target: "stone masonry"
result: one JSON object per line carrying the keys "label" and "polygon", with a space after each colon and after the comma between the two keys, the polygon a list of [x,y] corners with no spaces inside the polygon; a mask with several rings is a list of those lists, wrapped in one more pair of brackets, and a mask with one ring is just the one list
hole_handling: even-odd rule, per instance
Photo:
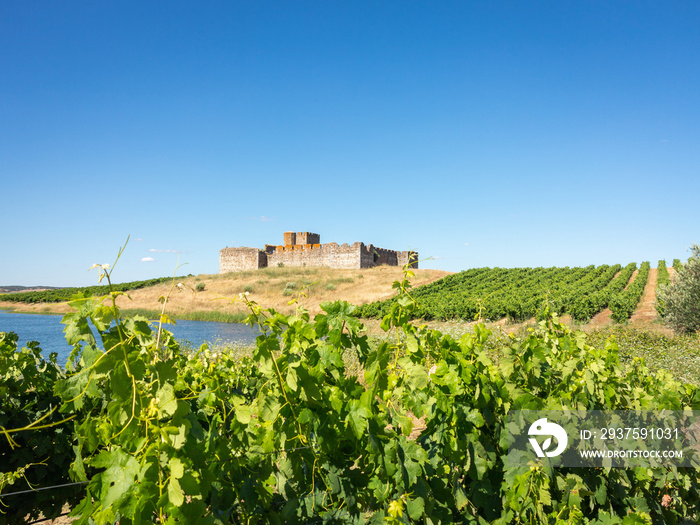
{"label": "stone masonry", "polygon": [[305,232],[284,232],[282,245],[265,245],[264,249],[244,247],[228,247],[220,250],[219,272],[223,273],[281,266],[298,267],[305,266],[356,269],[385,265],[396,266],[403,266],[410,261],[410,268],[418,268],[418,254],[414,251],[397,251],[366,245],[361,242],[356,242],[351,245],[334,243],[320,244],[320,234]]}

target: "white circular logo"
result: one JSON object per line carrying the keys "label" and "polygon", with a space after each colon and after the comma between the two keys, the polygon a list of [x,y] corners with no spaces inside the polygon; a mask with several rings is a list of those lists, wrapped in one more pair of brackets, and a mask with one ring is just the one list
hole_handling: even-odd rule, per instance
{"label": "white circular logo", "polygon": [[[568,437],[566,432],[563,427],[555,423],[547,421],[547,418],[541,418],[533,423],[530,427],[528,432],[530,436],[549,436],[541,442],[541,446],[536,437],[530,437],[529,441],[536,453],[538,457],[555,457],[560,455],[565,449],[568,443]],[[556,438],[557,444],[556,449],[549,451],[548,449],[552,446],[553,438]]]}

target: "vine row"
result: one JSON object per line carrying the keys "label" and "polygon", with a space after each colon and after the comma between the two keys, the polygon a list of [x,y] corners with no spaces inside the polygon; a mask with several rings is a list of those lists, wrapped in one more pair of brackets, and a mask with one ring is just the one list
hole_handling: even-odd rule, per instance
{"label": "vine row", "polygon": [[613,297],[609,305],[612,313],[611,318],[618,322],[622,322],[626,321],[631,317],[639,302],[647,282],[650,266],[650,262],[643,262],[640,266],[639,272],[627,289]]}

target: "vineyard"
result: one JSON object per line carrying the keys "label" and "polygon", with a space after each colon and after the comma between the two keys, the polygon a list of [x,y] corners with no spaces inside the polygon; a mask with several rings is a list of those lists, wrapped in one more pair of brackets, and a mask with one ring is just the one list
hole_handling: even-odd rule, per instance
{"label": "vineyard", "polygon": [[[15,334],[0,334],[0,466],[0,523],[23,523],[26,516],[55,516],[68,503],[79,524],[184,523],[348,523],[599,524],[674,523],[700,519],[700,482],[696,471],[664,467],[628,469],[555,469],[537,461],[507,465],[507,415],[511,410],[578,409],[589,410],[700,409],[700,390],[661,372],[653,374],[637,359],[623,367],[614,340],[598,348],[586,344],[586,336],[563,327],[545,306],[539,326],[521,338],[513,336],[496,360],[484,350],[492,335],[482,323],[459,340],[409,323],[411,318],[425,313],[412,297],[409,270],[395,285],[398,297],[387,306],[381,325],[393,337],[375,344],[364,335],[355,307],[343,302],[324,303],[324,312],[311,319],[305,309],[286,316],[241,298],[251,312],[248,321],[262,330],[250,357],[212,351],[205,344],[195,353],[184,353],[169,333],[139,317],[122,317],[114,300],[118,290],[103,298],[79,297],[71,302],[74,311],[64,317],[66,339],[75,348],[66,371],[43,359],[36,343],[19,350]],[[539,282],[538,293],[563,310],[587,295],[573,296],[577,285],[596,295],[611,287],[620,268],[603,266],[566,270],[475,270],[471,275],[476,281],[501,283],[500,306],[506,309],[505,294]],[[523,295],[513,315],[538,308],[537,294]],[[442,284],[442,295],[465,284],[458,276]],[[635,280],[626,290],[633,301]],[[36,493],[31,488],[61,487]]]}
{"label": "vineyard", "polygon": [[115,284],[111,286],[105,285],[101,285],[85,287],[77,287],[55,288],[39,291],[20,292],[4,294],[0,294],[0,301],[20,303],[52,303],[65,302],[70,300],[77,294],[99,296],[106,295],[113,291],[127,292],[169,281],[172,279],[167,277],[165,278],[159,278]]}
{"label": "vineyard", "polygon": [[[545,307],[558,315],[568,313],[576,321],[587,321],[605,308],[609,307],[615,320],[621,322],[630,318],[646,284],[650,266],[649,262],[643,262],[634,280],[629,282],[638,266],[633,262],[622,268],[620,264],[572,268],[518,268],[514,269],[488,268],[473,269],[451,275],[433,283],[416,289],[413,296],[418,304],[412,316],[428,320],[468,320],[479,319],[495,321],[504,318],[514,321],[523,321],[534,317],[541,319]],[[363,306],[359,314],[364,317],[383,317],[396,304],[397,298],[374,302]]]}

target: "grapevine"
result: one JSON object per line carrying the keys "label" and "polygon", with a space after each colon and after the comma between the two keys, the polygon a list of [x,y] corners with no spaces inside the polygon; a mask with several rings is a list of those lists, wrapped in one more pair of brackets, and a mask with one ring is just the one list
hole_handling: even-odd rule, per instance
{"label": "grapevine", "polygon": [[[14,335],[2,334],[4,384],[2,414],[10,413],[6,398],[25,411],[22,425],[1,424],[12,431],[49,413],[56,425],[35,431],[62,432],[64,446],[28,460],[22,455],[37,449],[20,440],[30,432],[10,432],[2,457],[16,461],[9,473],[18,484],[22,475],[52,462],[57,466],[42,482],[81,482],[66,493],[54,492],[55,508],[69,502],[78,524],[145,523],[495,523],[679,523],[683,517],[699,518],[700,484],[695,472],[672,469],[551,469],[536,461],[506,466],[508,413],[520,409],[700,409],[700,393],[696,387],[674,381],[667,372],[651,374],[641,360],[622,365],[614,340],[599,348],[587,345],[585,335],[567,329],[547,307],[538,325],[522,338],[512,337],[496,362],[485,351],[492,335],[482,322],[460,339],[409,322],[420,311],[420,292],[410,287],[411,270],[406,267],[404,278],[394,284],[397,295],[382,318],[382,328],[394,335],[379,343],[370,341],[363,332],[356,307],[340,301],[323,303],[321,313],[313,317],[301,307],[288,316],[240,297],[250,310],[249,323],[261,332],[249,356],[203,346],[193,353],[184,352],[169,332],[137,316],[123,316],[116,305],[117,290],[101,298],[76,297],[64,319],[66,338],[75,347],[66,373],[49,360],[50,373],[34,384],[24,378],[39,378],[36,365],[20,373],[6,364],[20,357],[43,367],[36,344],[18,352]],[[601,287],[615,274],[609,267],[588,267],[566,277],[556,269],[523,270],[517,274],[523,281],[541,281],[540,291],[549,290],[553,306],[563,305],[577,281]],[[35,402],[36,410],[15,402],[35,389],[41,389],[59,410]],[[6,523],[21,523],[27,509],[11,507],[8,486],[2,487]],[[501,291],[519,289],[501,270]],[[360,374],[349,373],[349,356],[359,362]],[[489,272],[476,270],[472,277],[479,279]],[[417,418],[425,423],[415,432]]]}
{"label": "grapevine", "polygon": [[665,289],[670,283],[670,277],[665,260],[659,260],[658,265],[657,285],[656,292],[656,300],[655,307],[660,317],[663,317],[665,312],[665,303],[662,298],[662,295]]}

